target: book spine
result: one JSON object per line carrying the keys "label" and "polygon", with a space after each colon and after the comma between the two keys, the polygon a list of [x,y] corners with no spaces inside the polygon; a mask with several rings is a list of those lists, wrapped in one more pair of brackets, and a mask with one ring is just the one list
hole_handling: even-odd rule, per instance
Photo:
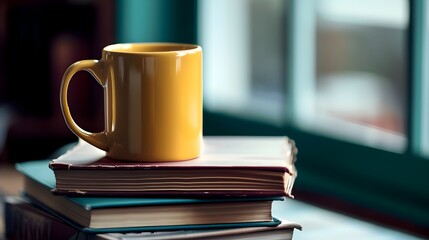
{"label": "book spine", "polygon": [[29,239],[36,240],[73,239],[84,240],[94,239],[95,236],[84,233],[74,228],[57,218],[43,211],[27,202],[22,200],[22,198],[9,198],[5,200],[4,209],[5,233],[6,239],[19,240],[24,240]]}

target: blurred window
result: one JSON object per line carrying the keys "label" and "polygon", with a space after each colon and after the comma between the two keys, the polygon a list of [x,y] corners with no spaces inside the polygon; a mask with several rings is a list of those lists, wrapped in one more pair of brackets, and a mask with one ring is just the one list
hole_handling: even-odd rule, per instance
{"label": "blurred window", "polygon": [[[285,113],[284,104],[286,97],[286,83],[287,69],[286,65],[287,27],[285,19],[288,2],[281,0],[257,1],[238,0],[232,1],[224,0],[216,1],[200,1],[199,41],[204,50],[204,81],[205,107],[210,110],[223,112],[261,119],[267,122],[281,124]],[[218,17],[221,12],[223,17]]]}
{"label": "blurred window", "polygon": [[220,0],[222,1],[202,1],[200,8],[200,41],[205,51],[205,107],[210,110],[250,117],[279,125],[290,123],[302,128],[345,140],[398,152],[405,151],[407,140],[405,136],[407,101],[408,74],[407,63],[408,56],[407,49],[408,5],[406,0],[303,0],[294,2],[278,0],[261,1],[255,0],[248,1],[244,0],[234,1]]}

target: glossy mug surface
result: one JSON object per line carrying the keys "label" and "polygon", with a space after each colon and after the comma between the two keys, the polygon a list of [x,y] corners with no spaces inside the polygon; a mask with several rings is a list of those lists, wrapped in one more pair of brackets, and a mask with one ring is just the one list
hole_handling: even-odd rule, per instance
{"label": "glossy mug surface", "polygon": [[[71,65],[65,72],[63,76],[60,97],[61,106],[65,121],[72,132],[85,141],[107,152],[107,156],[114,159],[148,162],[176,161],[192,159],[199,156],[202,138],[202,49],[198,45],[167,43],[125,43],[110,45],[104,48],[101,60],[82,60]],[[89,132],[79,127],[73,119],[67,102],[68,87],[74,74],[82,70],[88,71],[104,89],[105,125],[104,131],[96,133]]]}

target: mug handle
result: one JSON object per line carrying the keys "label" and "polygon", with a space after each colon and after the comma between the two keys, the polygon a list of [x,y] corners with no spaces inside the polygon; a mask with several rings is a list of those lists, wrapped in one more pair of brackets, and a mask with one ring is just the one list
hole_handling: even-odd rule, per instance
{"label": "mug handle", "polygon": [[105,78],[103,78],[103,62],[98,60],[83,60],[74,63],[68,67],[63,76],[60,91],[60,102],[63,115],[66,123],[72,132],[82,139],[95,146],[107,152],[109,147],[108,141],[107,134],[106,130],[102,132],[94,133],[85,130],[78,126],[71,115],[68,103],[68,97],[67,99],[68,89],[69,85],[74,74],[80,71],[84,70],[90,73],[101,86],[105,86]]}

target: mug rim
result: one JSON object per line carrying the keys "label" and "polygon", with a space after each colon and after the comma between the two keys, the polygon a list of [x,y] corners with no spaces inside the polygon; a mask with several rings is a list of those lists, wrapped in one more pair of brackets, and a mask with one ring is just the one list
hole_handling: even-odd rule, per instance
{"label": "mug rim", "polygon": [[[131,42],[127,43],[118,43],[109,45],[104,47],[103,51],[112,53],[133,54],[161,54],[182,53],[187,52],[185,53],[190,53],[194,52],[201,51],[201,46],[194,44],[182,43],[166,42]],[[142,47],[156,47],[156,46],[177,48],[172,50],[154,51],[126,51],[133,46]]]}

